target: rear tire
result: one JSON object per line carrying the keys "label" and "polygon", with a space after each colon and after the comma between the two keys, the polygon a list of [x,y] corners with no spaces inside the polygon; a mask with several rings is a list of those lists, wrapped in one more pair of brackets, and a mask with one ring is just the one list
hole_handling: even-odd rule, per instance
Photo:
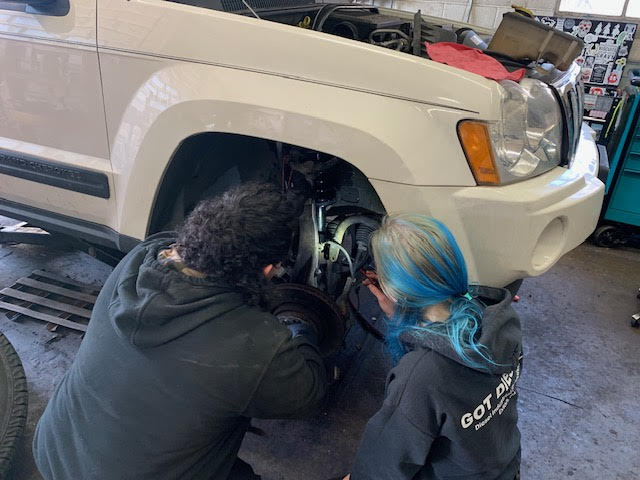
{"label": "rear tire", "polygon": [[7,478],[10,466],[23,432],[27,418],[28,398],[27,382],[21,361],[13,347],[4,335],[0,332],[0,478]]}

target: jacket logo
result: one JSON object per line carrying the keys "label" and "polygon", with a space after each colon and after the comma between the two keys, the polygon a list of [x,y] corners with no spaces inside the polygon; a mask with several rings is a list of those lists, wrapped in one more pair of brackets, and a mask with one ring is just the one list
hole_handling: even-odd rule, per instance
{"label": "jacket logo", "polygon": [[520,365],[515,369],[508,373],[501,375],[499,384],[496,386],[495,390],[487,395],[480,404],[475,407],[472,412],[468,412],[462,415],[460,423],[465,430],[473,425],[476,431],[483,427],[493,418],[497,415],[501,415],[508,405],[511,399],[516,393],[516,384],[520,376]]}

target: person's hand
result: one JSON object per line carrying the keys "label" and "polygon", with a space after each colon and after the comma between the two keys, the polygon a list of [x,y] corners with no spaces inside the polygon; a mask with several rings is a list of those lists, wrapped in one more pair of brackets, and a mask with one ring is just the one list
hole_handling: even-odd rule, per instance
{"label": "person's hand", "polygon": [[264,267],[262,270],[263,275],[265,276],[267,280],[271,280],[278,272],[282,266],[281,262],[276,263],[278,264],[270,264]]}
{"label": "person's hand", "polygon": [[303,321],[300,317],[285,313],[277,316],[278,319],[281,325],[285,326],[291,333],[292,339],[300,335],[303,335],[311,341],[312,343],[317,344],[318,340],[318,334],[311,324]]}
{"label": "person's hand", "polygon": [[362,282],[376,298],[383,313],[389,318],[393,317],[395,310],[395,302],[384,294],[384,292],[380,289],[376,272],[366,271],[365,274],[366,279]]}
{"label": "person's hand", "polygon": [[350,474],[348,474],[342,479],[345,480],[350,480]]}

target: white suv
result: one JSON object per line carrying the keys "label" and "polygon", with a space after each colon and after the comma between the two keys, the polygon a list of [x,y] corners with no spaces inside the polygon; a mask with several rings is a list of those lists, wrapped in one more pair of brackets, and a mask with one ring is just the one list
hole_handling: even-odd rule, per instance
{"label": "white suv", "polygon": [[577,66],[543,75],[532,70],[520,84],[503,84],[422,57],[422,43],[457,39],[445,21],[371,6],[317,4],[312,0],[0,0],[0,213],[126,252],[147,235],[177,225],[200,198],[213,195],[232,184],[255,179],[270,180],[305,193],[309,200],[290,274],[337,297],[341,285],[331,285],[329,270],[346,270],[344,251],[352,256],[351,269],[365,261],[368,235],[384,212],[421,211],[443,220],[453,231],[464,252],[473,282],[499,286],[546,271],[565,253],[581,243],[597,225],[604,185],[597,179],[598,153],[587,127],[582,126]]}

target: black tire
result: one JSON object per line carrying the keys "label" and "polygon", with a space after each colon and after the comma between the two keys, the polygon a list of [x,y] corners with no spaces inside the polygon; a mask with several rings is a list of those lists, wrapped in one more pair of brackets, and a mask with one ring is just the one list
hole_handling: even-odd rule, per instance
{"label": "black tire", "polygon": [[593,235],[593,240],[596,246],[607,248],[614,248],[625,244],[628,239],[624,231],[619,227],[615,225],[606,224],[598,227]]}
{"label": "black tire", "polygon": [[21,361],[13,347],[4,335],[0,332],[0,478],[6,478],[13,458],[24,429],[27,417],[28,399],[27,383]]}

